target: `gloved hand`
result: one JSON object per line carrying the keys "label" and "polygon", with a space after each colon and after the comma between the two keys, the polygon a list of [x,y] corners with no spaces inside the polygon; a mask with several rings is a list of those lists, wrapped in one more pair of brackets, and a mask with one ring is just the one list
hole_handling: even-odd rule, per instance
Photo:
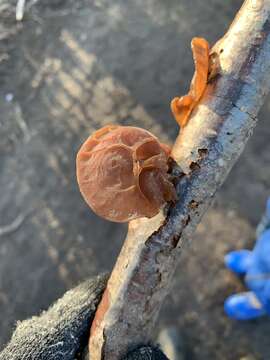
{"label": "gloved hand", "polygon": [[[86,281],[75,288],[69,291],[48,310],[40,315],[19,323],[9,343],[0,354],[0,360],[79,360],[88,359],[87,350],[87,346],[90,326],[107,281],[107,276],[103,275]],[[143,346],[129,354],[121,360],[168,360],[166,356],[157,348],[149,346]]]}
{"label": "gloved hand", "polygon": [[225,262],[228,268],[240,275],[244,275],[244,279],[247,287],[250,291],[233,295],[227,298],[224,304],[224,309],[228,316],[240,320],[247,320],[256,318],[265,315],[270,315],[270,197],[267,202],[265,214],[257,228],[257,241],[253,250],[246,250],[232,251],[225,256]]}

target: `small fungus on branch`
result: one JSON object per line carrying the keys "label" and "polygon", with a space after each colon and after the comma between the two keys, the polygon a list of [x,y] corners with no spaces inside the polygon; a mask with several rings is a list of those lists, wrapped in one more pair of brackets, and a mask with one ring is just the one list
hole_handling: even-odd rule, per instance
{"label": "small fungus on branch", "polygon": [[188,94],[179,98],[179,97],[174,98],[171,103],[171,109],[178,124],[183,127],[187,124],[189,117],[192,111],[200,100],[203,94],[207,84],[209,69],[209,45],[207,41],[203,38],[196,38],[198,37],[192,39],[191,46],[192,49],[195,68],[194,76],[191,82],[190,90]]}

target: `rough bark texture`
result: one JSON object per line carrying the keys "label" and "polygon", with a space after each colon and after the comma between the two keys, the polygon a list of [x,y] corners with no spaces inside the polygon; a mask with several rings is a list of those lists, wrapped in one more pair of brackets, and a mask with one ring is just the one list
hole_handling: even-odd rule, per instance
{"label": "rough bark texture", "polygon": [[[270,0],[247,0],[244,4],[226,35],[212,49],[220,63],[220,73],[209,85],[201,103],[193,114],[188,125],[180,134],[173,149],[173,156],[186,175],[180,178],[177,187],[179,202],[150,220],[141,219],[130,223],[127,237],[112,274],[91,331],[90,344],[90,360],[108,359],[112,360],[117,359],[132,345],[145,342],[150,339],[161,306],[170,289],[175,268],[178,262],[182,245],[188,241],[204,213],[211,203],[213,197],[242,151],[256,124],[256,117],[270,86]],[[173,171],[178,172],[176,166]]]}

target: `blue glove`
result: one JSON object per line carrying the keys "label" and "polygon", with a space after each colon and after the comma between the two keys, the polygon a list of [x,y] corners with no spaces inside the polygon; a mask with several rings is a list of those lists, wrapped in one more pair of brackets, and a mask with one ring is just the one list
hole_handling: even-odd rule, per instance
{"label": "blue glove", "polygon": [[244,275],[244,279],[247,287],[250,291],[230,296],[225,300],[224,307],[226,313],[229,317],[240,320],[250,320],[265,315],[270,315],[270,197],[267,202],[265,214],[257,228],[257,241],[253,250],[246,250],[232,251],[225,256],[225,263],[228,268],[239,275]]}

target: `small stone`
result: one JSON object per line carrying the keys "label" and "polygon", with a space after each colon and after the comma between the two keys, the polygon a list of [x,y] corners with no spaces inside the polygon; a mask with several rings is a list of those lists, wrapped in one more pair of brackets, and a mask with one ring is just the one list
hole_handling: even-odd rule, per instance
{"label": "small stone", "polygon": [[9,103],[13,101],[14,97],[15,96],[11,93],[7,93],[5,96],[6,103],[7,102]]}

